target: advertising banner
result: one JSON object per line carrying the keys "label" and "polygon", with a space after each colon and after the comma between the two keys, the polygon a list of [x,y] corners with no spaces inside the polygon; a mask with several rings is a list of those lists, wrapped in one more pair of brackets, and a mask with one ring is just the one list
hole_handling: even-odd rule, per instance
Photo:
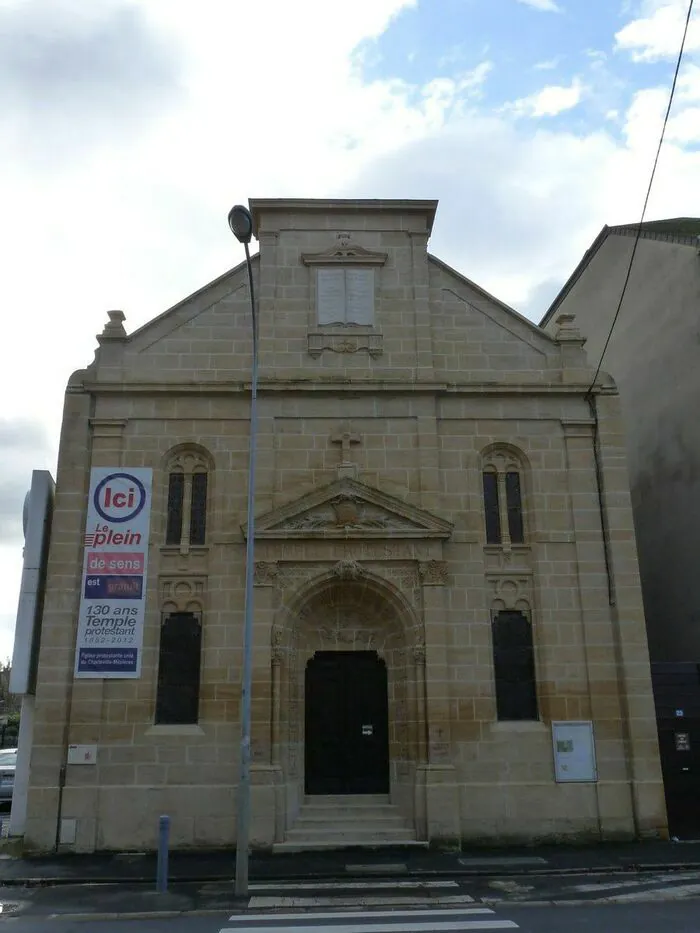
{"label": "advertising banner", "polygon": [[92,468],[88,501],[83,569],[75,667],[75,678],[140,678],[146,591],[146,580],[152,489],[152,470],[143,468]]}

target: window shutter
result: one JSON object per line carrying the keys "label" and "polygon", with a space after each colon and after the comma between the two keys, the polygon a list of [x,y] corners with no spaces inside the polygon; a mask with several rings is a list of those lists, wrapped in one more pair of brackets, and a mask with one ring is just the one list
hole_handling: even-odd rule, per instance
{"label": "window shutter", "polygon": [[318,321],[319,325],[345,324],[345,271],[341,269],[319,269],[317,273],[317,299]]}
{"label": "window shutter", "polygon": [[503,611],[498,613],[493,624],[493,645],[497,708],[498,720],[536,720],[538,716],[532,633],[531,625],[523,613],[516,611]]}
{"label": "window shutter", "polygon": [[184,475],[180,473],[170,473],[169,478],[167,508],[166,545],[180,544],[182,535],[184,486]]}
{"label": "window shutter", "polygon": [[194,613],[171,613],[164,621],[161,627],[157,693],[155,719],[156,724],[192,724],[198,722],[201,646],[201,626]]}
{"label": "window shutter", "polygon": [[485,511],[486,539],[487,544],[499,544],[501,541],[501,527],[499,507],[498,482],[498,478],[496,473],[491,471],[485,471],[483,475],[484,507]]}
{"label": "window shutter", "polygon": [[374,322],[374,273],[372,269],[346,269],[345,273],[346,293],[346,313],[345,318],[347,323],[371,326]]}
{"label": "window shutter", "polygon": [[192,478],[191,507],[190,516],[190,545],[205,545],[206,527],[207,487],[208,478],[206,473],[195,473]]}
{"label": "window shutter", "polygon": [[518,472],[507,472],[505,479],[508,520],[510,538],[512,543],[519,544],[524,543],[524,530],[522,506],[520,477]]}

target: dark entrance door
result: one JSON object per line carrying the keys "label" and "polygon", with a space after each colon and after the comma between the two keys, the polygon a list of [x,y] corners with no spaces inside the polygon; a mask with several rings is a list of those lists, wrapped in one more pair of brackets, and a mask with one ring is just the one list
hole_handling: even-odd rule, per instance
{"label": "dark entrance door", "polygon": [[310,794],[380,794],[389,792],[387,673],[385,663],[373,652],[317,652],[307,665],[305,679],[305,793]]}
{"label": "dark entrance door", "polygon": [[700,665],[693,662],[655,662],[651,666],[655,699],[660,753],[670,833],[682,839],[700,839]]}

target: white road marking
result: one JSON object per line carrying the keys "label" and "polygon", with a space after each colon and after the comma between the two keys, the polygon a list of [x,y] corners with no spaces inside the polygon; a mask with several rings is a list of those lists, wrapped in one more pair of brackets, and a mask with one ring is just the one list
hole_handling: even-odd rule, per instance
{"label": "white road marking", "polygon": [[314,933],[391,933],[391,931],[400,931],[405,933],[464,933],[471,931],[481,931],[517,929],[518,925],[512,921],[504,920],[492,920],[478,921],[460,920],[447,922],[431,921],[414,923],[404,920],[398,922],[363,924],[359,919],[348,925],[334,925],[324,928],[317,925],[308,925],[308,919],[313,915],[307,914],[304,926],[293,925],[256,927],[240,926],[234,928],[223,928],[219,933],[254,933],[255,929],[263,930],[267,933]]}
{"label": "white road marking", "polygon": [[468,895],[447,895],[427,897],[419,894],[398,894],[354,895],[337,895],[312,897],[295,895],[277,896],[252,896],[249,901],[249,909],[297,908],[364,907],[379,907],[384,906],[388,908],[404,906],[431,906],[435,908],[449,905],[454,906],[474,903],[474,898]]}
{"label": "white road marking", "polygon": [[662,901],[680,899],[693,896],[700,894],[700,884],[692,884],[688,885],[670,886],[662,888],[650,890],[638,891],[596,899],[597,903],[630,903],[646,901]]}
{"label": "white road marking", "polygon": [[[267,920],[293,920],[298,919],[302,916],[306,918],[312,917],[316,920],[338,919],[349,918],[357,919],[372,918],[390,918],[394,920],[398,918],[406,918],[426,916],[437,917],[446,917],[455,915],[455,909],[430,910],[423,910],[395,911],[390,910],[376,911],[354,911],[314,912],[303,915],[298,913],[288,914],[278,914],[260,913],[256,914],[244,913],[229,916],[230,921],[246,920],[247,922]],[[459,911],[460,915],[488,914],[493,915],[494,911],[489,908],[475,907]]]}
{"label": "white road marking", "polygon": [[459,883],[453,880],[439,881],[371,881],[367,880],[359,882],[334,881],[330,882],[293,882],[265,883],[252,883],[248,886],[250,891],[322,890],[334,890],[338,889],[349,890],[359,889],[364,890],[368,888],[377,889],[405,889],[409,888],[420,889],[459,888]]}
{"label": "white road marking", "polygon": [[686,873],[675,873],[664,876],[648,876],[639,880],[629,880],[601,883],[597,884],[593,883],[574,885],[570,888],[576,892],[587,893],[610,890],[657,885],[668,885],[671,881],[700,880],[700,873],[696,872],[688,872]]}

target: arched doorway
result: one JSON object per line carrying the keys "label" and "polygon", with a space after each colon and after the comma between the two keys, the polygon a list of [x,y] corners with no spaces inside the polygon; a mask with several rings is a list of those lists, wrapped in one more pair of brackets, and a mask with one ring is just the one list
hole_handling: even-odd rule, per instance
{"label": "arched doorway", "polygon": [[309,796],[385,796],[411,823],[415,817],[416,768],[425,761],[426,742],[424,636],[420,590],[412,590],[413,603],[397,584],[352,561],[341,561],[294,590],[288,589],[278,614],[273,635],[277,660],[273,669],[273,760],[280,769],[279,793],[284,799],[284,828],[292,826]]}
{"label": "arched doorway", "polygon": [[388,684],[386,663],[373,651],[355,651],[317,651],[307,664],[305,675],[305,794],[310,795],[343,794],[389,794],[389,761]]}

